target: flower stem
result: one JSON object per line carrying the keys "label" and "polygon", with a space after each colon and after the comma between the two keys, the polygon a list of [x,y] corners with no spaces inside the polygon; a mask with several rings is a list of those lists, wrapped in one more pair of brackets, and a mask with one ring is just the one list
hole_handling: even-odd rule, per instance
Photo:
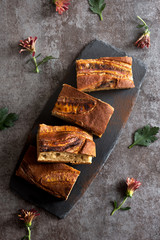
{"label": "flower stem", "polygon": [[130,149],[137,144],[134,143],[132,144],[128,147]]}
{"label": "flower stem", "polygon": [[27,226],[28,234],[28,240],[31,240],[31,230],[29,226]]}
{"label": "flower stem", "polygon": [[143,19],[141,17],[137,16],[137,18],[143,22],[146,27],[147,25]]}
{"label": "flower stem", "polygon": [[127,195],[122,202],[118,207],[119,208],[115,208],[112,212],[111,214],[112,216],[115,212],[116,211],[120,209],[127,199],[128,197]]}
{"label": "flower stem", "polygon": [[37,58],[33,57],[33,60],[35,64],[36,70],[35,68],[37,74],[38,72],[39,74],[39,70],[36,59]]}
{"label": "flower stem", "polygon": [[101,12],[99,15],[100,16],[100,20],[103,21],[103,17]]}

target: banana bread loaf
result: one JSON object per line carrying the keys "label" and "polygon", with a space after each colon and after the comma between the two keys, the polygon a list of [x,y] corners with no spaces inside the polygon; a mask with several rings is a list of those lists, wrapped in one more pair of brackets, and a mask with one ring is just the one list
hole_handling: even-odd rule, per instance
{"label": "banana bread loaf", "polygon": [[77,127],[71,126],[49,126],[44,124],[40,124],[39,126],[39,130],[37,136],[37,156],[38,161],[49,162],[59,162],[63,163],[82,164],[88,164],[92,163],[92,157],[96,157],[96,149],[95,144],[93,140],[93,136],[85,131]]}
{"label": "banana bread loaf", "polygon": [[32,146],[31,145],[25,154],[25,155],[17,171],[16,170],[16,175],[24,179],[32,184],[34,184],[38,187],[48,192],[58,198],[67,199],[80,173],[81,172],[63,163],[47,164],[37,162],[37,159],[36,148]]}
{"label": "banana bread loaf", "polygon": [[80,59],[76,61],[77,79],[77,89],[81,91],[87,92],[103,90],[122,89],[130,88],[134,88],[135,87],[133,79],[132,70],[132,57],[128,57],[127,56],[123,57],[105,57],[97,59]]}
{"label": "banana bread loaf", "polygon": [[63,87],[60,93],[56,103],[52,111],[52,115],[53,115],[66,120],[67,121],[72,122],[80,126],[94,134],[100,137],[101,137],[103,133],[104,133],[108,123],[114,111],[114,108],[110,105],[100,100],[80,91],[66,84],[63,84]]}

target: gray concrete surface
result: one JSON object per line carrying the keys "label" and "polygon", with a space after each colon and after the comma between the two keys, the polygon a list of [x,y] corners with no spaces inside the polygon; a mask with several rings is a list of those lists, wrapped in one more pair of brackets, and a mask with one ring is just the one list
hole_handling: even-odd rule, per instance
{"label": "gray concrete surface", "polygon": [[[12,111],[19,114],[19,119],[14,127],[0,132],[0,197],[0,240],[21,239],[25,232],[23,225],[19,223],[16,213],[18,209],[23,208],[29,209],[33,207],[30,203],[26,202],[9,189],[10,177],[16,164],[27,137],[29,131],[58,83],[62,81],[68,67],[82,48],[92,40],[96,38],[113,45],[142,60],[148,65],[148,70],[137,101],[117,145],[100,173],[93,182],[80,200],[65,219],[61,220],[39,208],[40,216],[35,220],[32,235],[32,240],[94,240],[160,240],[160,144],[159,140],[146,148],[134,147],[131,151],[126,148],[132,141],[132,134],[136,129],[149,123],[153,125],[159,126],[160,112],[160,52],[159,48],[160,34],[160,0],[133,0],[106,0],[106,7],[103,13],[104,21],[100,22],[98,16],[90,13],[87,0],[72,1],[68,11],[59,17],[50,1],[46,0],[38,1],[10,0],[1,0],[0,15],[0,108],[6,106]],[[58,59],[47,64],[42,67],[43,71],[39,74],[32,73],[32,66],[24,63],[28,58],[27,54],[19,55],[18,41],[31,35],[39,37],[36,45],[37,53],[41,52],[43,56],[52,55]],[[122,195],[119,191],[119,183],[129,176],[133,176],[142,182],[142,186],[128,203],[133,208],[128,212],[118,212],[113,217],[109,216],[112,209],[111,200],[122,201]],[[139,37],[139,32],[136,28],[138,15],[145,19],[151,28],[151,46],[148,50],[136,49],[132,43]]]}

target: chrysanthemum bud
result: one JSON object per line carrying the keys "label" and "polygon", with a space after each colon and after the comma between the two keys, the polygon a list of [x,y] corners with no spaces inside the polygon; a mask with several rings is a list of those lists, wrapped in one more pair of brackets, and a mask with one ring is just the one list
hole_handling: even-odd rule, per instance
{"label": "chrysanthemum bud", "polygon": [[145,33],[135,42],[135,44],[136,46],[142,48],[146,47],[149,48],[150,44],[150,32],[149,31]]}
{"label": "chrysanthemum bud", "polygon": [[31,52],[33,57],[35,56],[35,51],[36,53],[35,46],[37,38],[37,37],[32,38],[34,37],[28,37],[28,38],[22,41],[23,40],[20,40],[20,44],[18,44],[24,48],[20,50],[20,53],[24,51],[27,51]]}
{"label": "chrysanthemum bud", "polygon": [[128,187],[127,188],[127,194],[126,192],[127,197],[132,197],[133,194],[135,190],[139,188],[141,184],[142,183],[138,181],[133,178],[127,178],[126,183]]}
{"label": "chrysanthemum bud", "polygon": [[68,7],[70,3],[70,0],[54,0],[54,2],[56,6],[56,11],[61,15],[64,11],[68,10]]}
{"label": "chrysanthemum bud", "polygon": [[23,209],[21,209],[20,212],[21,212],[18,216],[20,220],[24,221],[25,225],[29,227],[32,225],[32,221],[33,221],[35,217],[39,215],[35,209],[32,209],[28,211]]}

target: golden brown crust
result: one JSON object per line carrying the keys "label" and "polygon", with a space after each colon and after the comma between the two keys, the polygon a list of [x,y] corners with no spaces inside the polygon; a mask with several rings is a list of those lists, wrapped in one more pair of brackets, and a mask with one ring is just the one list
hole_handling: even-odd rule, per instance
{"label": "golden brown crust", "polygon": [[16,175],[23,178],[27,181],[39,187],[48,192],[56,197],[64,199],[67,199],[80,173],[81,172],[65,164],[59,163],[52,164],[48,164],[38,163],[36,159],[36,148],[32,146],[31,145],[25,154],[25,155],[20,165],[20,166],[16,172]]}
{"label": "golden brown crust", "polygon": [[[111,117],[114,111],[113,107],[106,103],[89,95],[78,90],[66,84],[64,84],[56,103],[52,111],[52,115],[53,115],[71,122],[73,122],[89,131],[98,136],[101,137],[104,132]],[[80,109],[82,110],[77,110]]]}
{"label": "golden brown crust", "polygon": [[52,134],[60,133],[58,134],[64,133],[66,132],[80,135],[80,136],[90,140],[93,140],[93,138],[92,134],[89,133],[77,127],[73,126],[66,125],[60,126],[51,126],[44,124],[40,124],[39,127],[39,129],[41,136],[47,136],[45,135],[49,136],[49,135],[53,136]]}
{"label": "golden brown crust", "polygon": [[92,135],[86,132],[79,128],[72,126],[49,126],[44,124],[40,124],[39,127],[37,142],[38,150],[38,160],[40,160],[39,155],[42,152],[61,152],[79,154],[83,154],[95,157],[96,156],[95,147],[95,143],[94,143]]}
{"label": "golden brown crust", "polygon": [[123,57],[102,57],[98,59],[103,60],[111,60],[115,61],[122,62],[132,65],[132,57],[125,56]]}
{"label": "golden brown crust", "polygon": [[77,86],[78,90],[88,92],[93,91],[106,90],[115,89],[134,88],[135,86],[133,81],[132,68],[132,58],[130,57],[124,56],[126,57],[105,57],[97,59],[81,59],[76,61],[77,79]]}

